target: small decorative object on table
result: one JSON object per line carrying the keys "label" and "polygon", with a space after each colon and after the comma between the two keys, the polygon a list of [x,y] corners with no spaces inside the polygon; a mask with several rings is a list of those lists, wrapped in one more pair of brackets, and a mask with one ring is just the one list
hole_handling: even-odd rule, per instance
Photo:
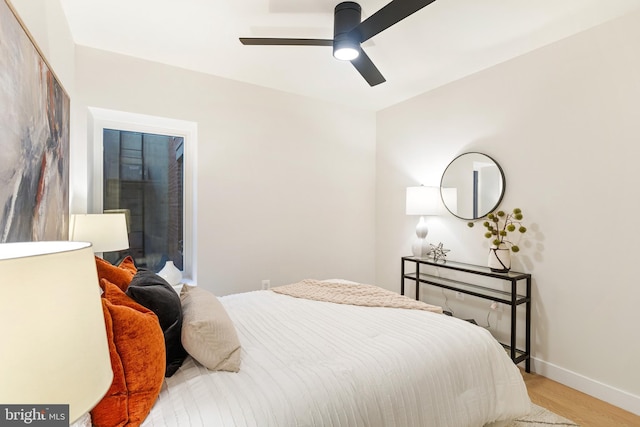
{"label": "small decorative object on table", "polygon": [[439,243],[437,246],[433,244],[429,244],[431,248],[429,256],[432,257],[433,261],[437,263],[438,262],[446,263],[446,254],[451,251],[448,249],[443,248],[443,243]]}
{"label": "small decorative object on table", "polygon": [[182,279],[182,272],[174,265],[173,261],[167,261],[165,265],[157,274],[168,282],[172,286],[178,285]]}
{"label": "small decorative object on table", "polygon": [[[487,215],[488,221],[484,221],[483,225],[486,229],[485,237],[492,240],[492,245],[489,252],[488,265],[493,272],[508,272],[511,267],[511,259],[510,252],[519,252],[520,248],[514,243],[507,239],[508,233],[517,231],[522,234],[528,230],[522,224],[523,215],[521,209],[515,208],[512,212],[507,214],[503,211],[498,211]],[[469,221],[468,226],[473,227],[474,223]]]}

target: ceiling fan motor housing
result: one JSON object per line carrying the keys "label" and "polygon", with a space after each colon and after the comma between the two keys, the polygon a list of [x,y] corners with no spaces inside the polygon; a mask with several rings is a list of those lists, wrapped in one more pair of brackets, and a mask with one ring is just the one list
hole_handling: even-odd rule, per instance
{"label": "ceiling fan motor housing", "polygon": [[350,48],[360,51],[360,40],[353,36],[355,34],[349,34],[351,30],[358,26],[361,22],[361,7],[358,3],[352,2],[342,2],[335,7],[334,14],[334,33],[333,44],[334,56],[337,49]]}

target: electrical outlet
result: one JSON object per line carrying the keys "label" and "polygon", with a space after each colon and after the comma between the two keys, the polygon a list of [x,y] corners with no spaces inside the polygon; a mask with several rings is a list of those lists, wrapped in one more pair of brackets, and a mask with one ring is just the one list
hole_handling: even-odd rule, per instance
{"label": "electrical outlet", "polygon": [[456,299],[460,300],[464,300],[464,293],[460,292],[456,292],[455,295]]}
{"label": "electrical outlet", "polygon": [[266,279],[265,279],[263,280],[262,281],[262,290],[266,290],[270,289],[270,280]]}

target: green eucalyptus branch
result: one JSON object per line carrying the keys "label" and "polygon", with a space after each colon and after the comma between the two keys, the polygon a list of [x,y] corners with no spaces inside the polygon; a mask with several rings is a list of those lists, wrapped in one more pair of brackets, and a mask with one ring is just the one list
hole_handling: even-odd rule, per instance
{"label": "green eucalyptus branch", "polygon": [[[513,252],[519,252],[520,248],[510,240],[508,239],[509,233],[513,233],[517,230],[520,234],[524,234],[528,230],[522,223],[523,215],[521,209],[515,208],[510,214],[503,211],[492,212],[487,215],[487,219],[482,223],[486,230],[484,237],[491,240],[493,245],[498,247],[502,244],[509,245]],[[474,227],[474,222],[469,222],[468,225],[470,228]]]}

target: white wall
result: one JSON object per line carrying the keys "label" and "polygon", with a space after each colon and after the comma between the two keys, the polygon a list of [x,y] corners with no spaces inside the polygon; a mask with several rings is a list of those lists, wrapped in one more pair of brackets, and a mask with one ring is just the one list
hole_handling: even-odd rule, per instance
{"label": "white wall", "polygon": [[262,279],[270,279],[273,286],[309,278],[343,277],[365,282],[374,282],[375,114],[338,106],[293,95],[132,58],[74,46],[60,3],[43,0],[13,0],[14,5],[72,98],[70,205],[72,212],[85,212],[89,203],[91,147],[87,147],[89,106],[197,122],[198,128],[198,193],[196,197],[197,222],[198,283],[220,295],[258,289]]}
{"label": "white wall", "polygon": [[[366,282],[374,281],[375,113],[344,108],[298,96],[85,47],[76,47],[76,108],[86,112],[87,107],[96,107],[197,122],[198,127],[197,192],[197,283],[221,295],[259,289],[262,279],[270,279],[272,285],[285,284],[307,278],[345,277]],[[75,135],[87,135],[87,113],[73,128]]]}
{"label": "white wall", "polygon": [[[504,168],[507,183],[503,209],[522,208],[529,231],[513,268],[533,273],[533,349],[536,369],[640,414],[640,376],[635,368],[640,354],[638,334],[640,290],[637,268],[639,255],[636,219],[640,206],[637,165],[640,154],[640,14],[635,14],[596,28],[486,70],[377,113],[377,167],[376,282],[399,291],[400,257],[410,253],[410,243],[417,218],[404,216],[404,187],[420,184],[436,185],[449,161],[462,152],[479,151],[494,157]],[[430,240],[451,249],[449,259],[486,264],[487,248],[481,228],[468,229],[464,222],[450,216],[430,219]],[[462,310],[461,303],[448,300]]]}

